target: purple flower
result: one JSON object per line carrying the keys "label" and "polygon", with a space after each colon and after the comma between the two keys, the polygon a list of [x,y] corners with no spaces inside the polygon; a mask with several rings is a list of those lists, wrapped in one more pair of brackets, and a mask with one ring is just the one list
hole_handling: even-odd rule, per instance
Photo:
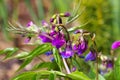
{"label": "purple flower", "polygon": [[49,61],[54,62],[55,60],[55,58],[53,57],[49,59],[51,60]]}
{"label": "purple flower", "polygon": [[88,43],[89,42],[83,41],[79,44],[75,44],[73,48],[76,52],[77,50],[77,54],[80,55],[84,53],[87,49],[88,45],[87,47]]}
{"label": "purple flower", "polygon": [[113,66],[113,62],[110,60],[108,60],[107,63],[106,67],[109,68],[111,68],[112,70]]}
{"label": "purple flower", "polygon": [[114,42],[113,43],[111,48],[113,49],[116,49],[120,47],[120,41],[116,41]]}
{"label": "purple flower", "polygon": [[58,33],[54,30],[51,30],[50,35],[51,36],[53,36]]}
{"label": "purple flower", "polygon": [[42,26],[48,27],[49,26],[47,22],[44,20],[42,20]]}
{"label": "purple flower", "polygon": [[68,17],[72,15],[68,12],[66,12],[65,14],[64,12],[64,17]]}
{"label": "purple flower", "polygon": [[50,19],[51,24],[54,20],[54,18],[50,18]]}
{"label": "purple flower", "polygon": [[50,39],[51,36],[47,33],[43,33],[38,36],[42,41],[44,43],[48,42],[52,42],[52,39]]}
{"label": "purple flower", "polygon": [[25,26],[29,27],[33,25],[33,22],[32,21],[28,22],[29,23]]}
{"label": "purple flower", "polygon": [[27,43],[31,40],[31,37],[27,37],[24,42]]}
{"label": "purple flower", "polygon": [[85,56],[85,61],[94,61],[96,58],[96,53],[91,51]]}
{"label": "purple flower", "polygon": [[46,56],[50,56],[53,52],[51,51],[49,51],[45,53]]}
{"label": "purple flower", "polygon": [[76,71],[76,67],[73,67],[72,70],[72,72]]}
{"label": "purple flower", "polygon": [[52,41],[52,45],[56,47],[57,49],[61,47],[65,44],[65,40],[62,34],[59,33],[57,34],[56,35]]}
{"label": "purple flower", "polygon": [[64,58],[68,58],[73,56],[74,54],[74,53],[71,46],[70,45],[66,47],[65,51],[61,52],[61,56]]}

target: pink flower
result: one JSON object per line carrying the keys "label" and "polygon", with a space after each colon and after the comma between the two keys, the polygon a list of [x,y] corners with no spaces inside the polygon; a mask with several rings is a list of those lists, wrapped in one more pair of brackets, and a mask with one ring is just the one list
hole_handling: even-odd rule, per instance
{"label": "pink flower", "polygon": [[116,49],[120,47],[120,41],[117,41],[113,42],[113,43],[111,47],[112,49]]}

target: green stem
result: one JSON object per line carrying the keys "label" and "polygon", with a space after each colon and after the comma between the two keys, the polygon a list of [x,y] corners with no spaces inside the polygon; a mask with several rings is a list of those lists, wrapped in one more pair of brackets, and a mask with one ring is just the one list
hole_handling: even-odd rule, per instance
{"label": "green stem", "polygon": [[96,80],[98,80],[99,79],[98,74],[98,65],[99,67],[98,62],[98,54],[97,47],[95,41],[93,41],[96,53]]}

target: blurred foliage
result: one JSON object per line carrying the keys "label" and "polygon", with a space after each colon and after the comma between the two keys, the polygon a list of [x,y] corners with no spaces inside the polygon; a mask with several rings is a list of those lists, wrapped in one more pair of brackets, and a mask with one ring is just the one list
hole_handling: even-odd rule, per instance
{"label": "blurred foliage", "polygon": [[[0,0],[0,28],[3,33],[4,31],[4,33],[7,39],[10,35],[7,35],[8,31],[7,33],[6,27],[8,26],[8,22],[9,20],[12,21],[16,21],[20,22],[18,21],[25,23],[26,25],[26,22],[31,20],[38,24],[40,24],[40,21],[46,18],[47,15],[52,15],[54,13],[65,12],[69,10],[70,12],[70,7],[72,3],[72,1],[68,0],[63,1],[65,0]],[[26,15],[21,15],[21,14],[25,14]],[[29,11],[28,12],[28,13],[25,12]]]}
{"label": "blurred foliage", "polygon": [[82,1],[81,5],[83,9],[83,5],[84,6],[86,7],[85,11],[84,11],[79,20],[80,23],[90,22],[88,24],[83,27],[84,28],[92,32],[95,32],[96,34],[96,39],[98,40],[96,40],[98,48],[99,48],[99,51],[103,50],[101,51],[105,53],[105,54],[109,54],[111,47],[110,47],[113,41],[117,39],[120,39],[118,35],[119,35],[119,31],[120,31],[119,29],[118,22],[115,21],[119,21],[118,18],[119,14],[118,16],[119,13],[115,13],[115,12],[114,8],[118,8],[119,4],[118,6],[115,4],[112,3],[116,3],[120,4],[116,1],[105,0],[107,1],[101,0],[84,0],[84,1],[82,0]]}
{"label": "blurred foliage", "polygon": [[8,11],[5,3],[4,0],[0,0],[0,30],[1,32],[1,28],[4,34],[7,38],[10,37],[6,34],[9,33],[5,30],[8,25],[7,26],[8,15]]}

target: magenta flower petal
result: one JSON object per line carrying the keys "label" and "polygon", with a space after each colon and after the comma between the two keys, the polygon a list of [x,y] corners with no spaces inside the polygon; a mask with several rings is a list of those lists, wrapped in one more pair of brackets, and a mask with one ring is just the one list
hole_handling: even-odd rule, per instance
{"label": "magenta flower petal", "polygon": [[[37,37],[39,37],[42,41],[43,43],[50,42],[52,42],[52,40],[46,36],[44,36],[46,35],[51,36],[47,33],[43,33],[41,34]],[[43,34],[44,34],[43,36],[42,34]]]}
{"label": "magenta flower petal", "polygon": [[52,41],[52,45],[56,47],[57,48],[58,48],[62,47],[65,43],[66,42],[62,34],[58,33],[54,38]]}
{"label": "magenta flower petal", "polygon": [[116,49],[120,47],[120,41],[117,41],[113,42],[113,43],[111,47],[112,49]]}
{"label": "magenta flower petal", "polygon": [[25,26],[29,27],[34,24],[33,23],[31,20],[30,22],[27,22],[29,23]]}
{"label": "magenta flower petal", "polygon": [[24,41],[26,43],[28,43],[31,39],[31,37],[27,37]]}
{"label": "magenta flower petal", "polygon": [[54,18],[50,18],[50,19],[51,24],[54,20]]}
{"label": "magenta flower petal", "polygon": [[65,40],[64,39],[56,38],[52,41],[52,45],[56,47],[57,48],[59,48],[63,46],[65,42]]}
{"label": "magenta flower petal", "polygon": [[82,54],[87,50],[88,46],[88,42],[84,41],[83,41],[79,44],[75,44],[73,48],[76,52],[77,50],[77,54],[80,55]]}
{"label": "magenta flower petal", "polygon": [[72,15],[68,12],[67,12],[63,15],[66,17],[68,17]]}

